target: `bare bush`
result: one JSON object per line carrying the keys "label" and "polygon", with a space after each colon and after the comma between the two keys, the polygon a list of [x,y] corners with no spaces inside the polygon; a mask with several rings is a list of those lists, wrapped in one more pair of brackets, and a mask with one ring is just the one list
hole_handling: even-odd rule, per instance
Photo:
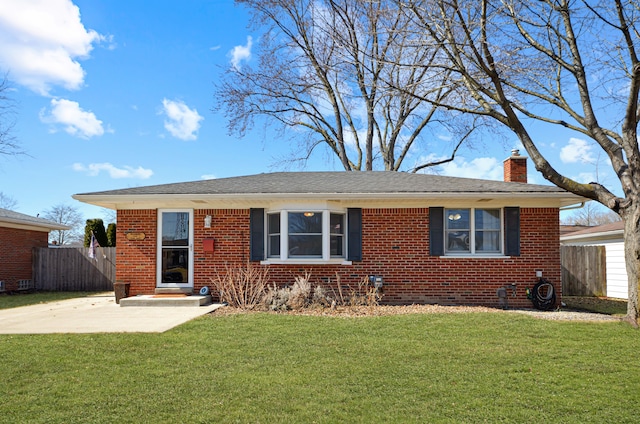
{"label": "bare bush", "polygon": [[214,290],[218,293],[220,301],[224,302],[233,307],[248,310],[254,309],[262,303],[268,286],[268,268],[264,267],[255,267],[249,261],[245,266],[225,266],[225,273],[211,279]]}
{"label": "bare bush", "polygon": [[268,288],[263,300],[264,309],[275,311],[285,311],[292,310],[297,311],[312,308],[320,308],[335,307],[336,303],[329,290],[319,285],[314,287],[311,282],[311,273],[307,271],[304,275],[295,276],[293,285],[279,288],[274,284]]}
{"label": "bare bush", "polygon": [[382,295],[379,290],[374,287],[370,281],[368,276],[363,277],[363,279],[359,281],[357,286],[353,287],[348,284],[344,287],[341,281],[340,276],[337,272],[336,275],[336,280],[337,292],[334,290],[334,296],[338,306],[377,306],[382,297]]}

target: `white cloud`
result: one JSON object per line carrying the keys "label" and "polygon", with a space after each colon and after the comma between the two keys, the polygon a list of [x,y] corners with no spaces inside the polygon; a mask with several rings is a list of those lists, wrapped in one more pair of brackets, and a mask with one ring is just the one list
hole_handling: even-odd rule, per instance
{"label": "white cloud", "polygon": [[0,10],[0,37],[2,44],[0,51],[0,68],[8,71],[11,78],[18,83],[42,95],[48,95],[53,86],[60,86],[72,90],[78,89],[83,85],[85,73],[77,59],[87,58],[93,48],[93,44],[107,39],[93,30],[87,30],[81,22],[79,9],[69,0],[3,0]]}
{"label": "white cloud", "polygon": [[[464,157],[458,156],[452,162],[448,162],[435,168],[428,168],[424,169],[425,173],[435,172],[441,175],[459,177],[480,179],[493,180],[503,180],[504,174],[502,162],[495,158],[491,157],[475,158],[468,162]],[[420,158],[419,163],[426,163],[446,159],[445,157],[438,157],[434,155]]]}
{"label": "white cloud", "polygon": [[241,61],[248,61],[251,57],[251,50],[253,42],[252,37],[248,35],[247,40],[247,44],[243,46],[241,45],[234,47],[229,54],[231,58],[230,60],[232,65],[234,69],[240,69]]}
{"label": "white cloud", "polygon": [[563,163],[594,163],[595,159],[592,152],[593,147],[584,140],[576,138],[570,138],[568,144],[561,149],[560,154],[560,158]]}
{"label": "white cloud", "polygon": [[101,120],[97,119],[94,113],[89,111],[84,111],[77,102],[64,99],[51,99],[51,109],[48,114],[43,110],[40,114],[40,118],[42,122],[56,125],[57,124],[64,126],[64,130],[71,135],[86,139],[95,136],[100,136],[104,134],[104,131]]}
{"label": "white cloud", "polygon": [[204,174],[206,175],[202,175],[201,178],[203,180],[216,179],[217,177],[213,174]]}
{"label": "white cloud", "polygon": [[163,106],[163,112],[167,118],[164,123],[165,129],[170,132],[173,136],[182,140],[194,140],[197,138],[196,133],[200,127],[200,121],[204,119],[201,115],[199,115],[196,109],[190,109],[184,102],[169,100],[165,98],[162,102]]}
{"label": "white cloud", "polygon": [[444,175],[469,178],[496,180],[503,180],[504,174],[502,162],[497,159],[492,157],[476,158],[467,163],[464,157],[458,157],[454,161],[441,165]]}
{"label": "white cloud", "polygon": [[582,172],[575,176],[571,178],[575,180],[576,181],[582,183],[587,183],[594,182],[598,181],[598,178],[597,178],[595,173],[591,172]]}
{"label": "white cloud", "polygon": [[121,168],[116,167],[110,163],[94,163],[86,165],[79,163],[74,163],[72,167],[74,171],[83,172],[90,176],[96,176],[103,171],[108,173],[110,177],[116,179],[126,178],[149,179],[153,174],[153,170],[143,168],[142,167],[134,168],[129,166],[125,166]]}

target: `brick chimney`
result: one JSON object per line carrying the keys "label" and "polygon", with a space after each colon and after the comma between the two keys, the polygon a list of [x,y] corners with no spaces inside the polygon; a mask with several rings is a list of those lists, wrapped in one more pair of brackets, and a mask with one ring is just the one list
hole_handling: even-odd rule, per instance
{"label": "brick chimney", "polygon": [[514,182],[527,183],[527,157],[523,156],[520,156],[518,149],[512,149],[510,157],[504,160],[504,182]]}

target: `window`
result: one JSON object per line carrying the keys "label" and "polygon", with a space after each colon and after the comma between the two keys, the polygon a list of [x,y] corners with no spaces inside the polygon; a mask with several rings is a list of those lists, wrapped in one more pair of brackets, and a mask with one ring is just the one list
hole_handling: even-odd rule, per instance
{"label": "window", "polygon": [[501,209],[445,209],[444,216],[445,223],[444,227],[445,249],[445,254],[499,254],[502,252],[501,213]]}
{"label": "window", "polygon": [[322,258],[323,245],[322,241],[323,235],[323,216],[322,212],[317,212],[310,211],[306,212],[288,212],[288,257],[313,257]]}
{"label": "window", "polygon": [[344,257],[344,251],[345,243],[344,230],[345,214],[331,213],[330,216],[330,253],[331,257]]}
{"label": "window", "polygon": [[268,234],[267,247],[268,245],[267,256],[270,257],[279,257],[280,253],[280,213],[272,213],[267,215],[267,224]]}
{"label": "window", "polygon": [[326,262],[350,260],[361,260],[361,226],[360,222],[361,210],[356,208],[351,208],[344,212],[314,209],[310,210],[282,210],[265,213],[265,209],[251,209],[251,260],[308,261],[315,263],[319,261]]}

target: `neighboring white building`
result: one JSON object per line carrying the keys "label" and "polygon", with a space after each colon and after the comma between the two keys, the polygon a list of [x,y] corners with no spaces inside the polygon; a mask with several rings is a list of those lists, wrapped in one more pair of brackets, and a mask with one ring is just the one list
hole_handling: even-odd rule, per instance
{"label": "neighboring white building", "polygon": [[585,246],[591,245],[596,246],[604,246],[606,253],[606,279],[607,297],[626,299],[628,298],[628,282],[625,261],[623,235],[624,232],[622,220],[614,223],[601,225],[563,234],[560,238],[561,245]]}

